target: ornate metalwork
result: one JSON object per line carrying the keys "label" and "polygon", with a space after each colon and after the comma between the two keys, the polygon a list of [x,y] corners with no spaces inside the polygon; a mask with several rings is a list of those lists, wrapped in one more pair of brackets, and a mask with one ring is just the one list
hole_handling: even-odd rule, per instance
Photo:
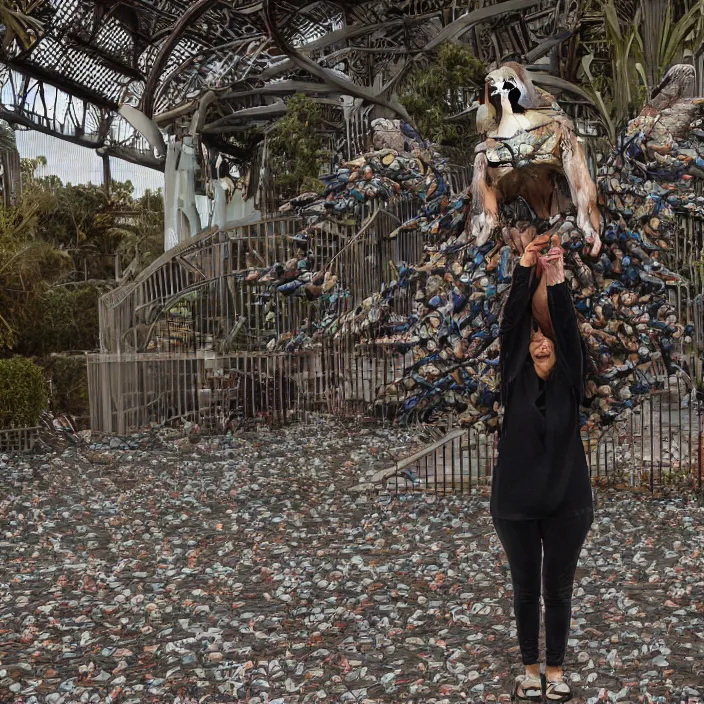
{"label": "ornate metalwork", "polygon": [[[346,0],[300,3],[240,0],[224,3],[214,0],[126,0],[117,4],[94,0],[59,0],[25,3],[28,30],[24,41],[12,36],[0,50],[1,116],[19,127],[36,129],[143,164],[163,168],[163,160],[129,124],[115,115],[120,105],[128,103],[176,137],[189,133],[190,121],[205,95],[215,94],[199,118],[206,133],[214,135],[226,154],[228,142],[235,153],[241,147],[236,134],[253,123],[266,126],[281,114],[286,96],[300,90],[331,106],[343,94],[398,111],[390,95],[396,77],[445,38],[474,42],[487,27],[496,31],[496,42],[479,41],[483,60],[497,64],[509,54],[527,54],[564,26],[569,17],[552,0],[512,0],[471,10],[470,3],[445,0]],[[342,135],[345,131],[342,107],[338,107]],[[0,29],[0,40],[7,40],[6,30]]]}

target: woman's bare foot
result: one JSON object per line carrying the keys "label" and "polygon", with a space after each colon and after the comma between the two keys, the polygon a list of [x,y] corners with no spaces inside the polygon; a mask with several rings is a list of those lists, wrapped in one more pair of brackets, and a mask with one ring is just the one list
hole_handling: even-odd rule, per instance
{"label": "woman's bare foot", "polygon": [[525,666],[526,677],[538,679],[540,678],[540,663],[535,663],[537,664],[529,665]]}
{"label": "woman's bare foot", "polygon": [[547,681],[561,681],[563,677],[563,671],[561,666],[546,666],[546,670],[545,673]]}

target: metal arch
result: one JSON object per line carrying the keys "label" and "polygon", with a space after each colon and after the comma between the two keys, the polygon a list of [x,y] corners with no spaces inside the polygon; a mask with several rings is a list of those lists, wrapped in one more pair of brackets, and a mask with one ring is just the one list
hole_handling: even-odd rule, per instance
{"label": "metal arch", "polygon": [[[395,19],[390,21],[358,26],[349,25],[339,30],[336,30],[306,46],[306,51],[311,51],[321,49],[341,41],[348,40],[376,32],[380,29],[389,29],[403,26],[404,22],[402,19]],[[264,70],[259,76],[263,79],[272,78],[296,67],[294,63],[291,59],[286,59]]]}
{"label": "metal arch", "polygon": [[[295,10],[295,16],[297,20],[292,27],[292,34],[300,33],[303,28],[301,26],[301,21],[306,22],[311,26],[320,25],[321,21],[320,17],[317,17],[311,12],[325,6],[327,4],[335,4],[331,2],[327,3],[323,0],[314,0]],[[339,14],[343,14],[341,10]]]}
{"label": "metal arch", "polygon": [[424,48],[425,53],[432,51],[445,41],[456,39],[475,25],[504,13],[521,11],[533,6],[540,4],[543,0],[508,0],[474,10],[463,15],[443,28]]}
{"label": "metal arch", "polygon": [[155,60],[148,78],[145,84],[141,105],[141,109],[147,117],[152,117],[153,111],[153,97],[160,74],[171,52],[190,23],[197,19],[211,7],[217,4],[217,0],[197,0],[178,20],[171,33],[162,46]]}
{"label": "metal arch", "polygon": [[[33,52],[6,58],[12,70],[41,83],[55,86],[94,113],[104,111],[103,128],[120,102],[139,107],[163,129],[187,125],[204,94],[213,89],[226,117],[209,115],[219,126],[236,128],[248,111],[271,101],[301,83],[321,99],[342,93],[362,99],[368,107],[380,105],[407,119],[402,107],[392,101],[391,92],[424,54],[432,52],[443,39],[457,37],[471,27],[490,24],[509,14],[511,26],[525,24],[516,8],[536,5],[553,17],[557,0],[506,0],[462,14],[443,28],[433,20],[451,0],[311,0],[279,2],[248,0],[126,0],[112,5],[124,7],[133,20],[125,24],[120,10],[105,10],[105,0],[52,0],[63,20],[47,25]],[[4,107],[28,126],[103,148],[143,163],[149,155],[133,137],[118,142],[101,132],[93,121],[74,130],[46,116],[41,104],[24,103],[20,87],[17,96]],[[530,34],[523,49],[527,56],[536,57],[564,36],[563,28],[547,37]],[[371,66],[369,73],[344,75],[330,69],[330,62],[346,55],[355,69],[357,63]],[[120,43],[125,31],[130,31],[134,39],[128,50]],[[338,26],[340,17],[344,26],[319,36],[326,27]],[[494,46],[485,61],[498,61]],[[414,37],[410,45],[403,40],[404,29]],[[403,61],[388,65],[402,53],[408,54]],[[287,39],[293,27],[297,43]],[[273,114],[261,122],[270,123],[278,118]],[[150,159],[148,165],[164,168]]]}
{"label": "metal arch", "polygon": [[376,104],[391,110],[409,123],[414,122],[404,107],[395,101],[388,101],[370,90],[357,85],[336,75],[305,56],[288,44],[280,32],[273,17],[273,0],[264,0],[264,11],[267,28],[277,43],[279,47],[296,65],[308,71],[328,84],[341,89],[348,94]]}
{"label": "metal arch", "polygon": [[[164,76],[155,91],[152,102],[154,107],[157,107],[161,99],[166,92],[170,84],[180,75],[197,63],[197,57],[192,55]],[[253,40],[250,38],[241,38],[236,40],[227,42],[223,45],[213,46],[207,53],[214,56],[221,52],[237,47],[238,48],[242,45]]]}

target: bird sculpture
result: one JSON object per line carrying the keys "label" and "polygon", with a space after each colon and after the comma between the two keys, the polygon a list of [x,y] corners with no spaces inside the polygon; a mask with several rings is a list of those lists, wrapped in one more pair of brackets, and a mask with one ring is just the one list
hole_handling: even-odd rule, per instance
{"label": "bird sculpture", "polygon": [[544,220],[564,212],[565,199],[559,188],[566,182],[573,206],[577,209],[577,224],[592,245],[591,254],[597,256],[600,246],[601,218],[597,207],[596,188],[590,175],[586,160],[572,123],[550,94],[534,86],[525,69],[517,63],[509,62],[486,76],[484,102],[477,117],[478,130],[486,137],[477,147],[472,185],[473,211],[471,230],[479,247],[488,240],[499,221],[498,204],[502,201],[509,203],[521,196],[537,217]]}
{"label": "bird sculpture", "polygon": [[[428,144],[417,143],[407,152],[410,131],[387,120],[377,124],[376,150],[340,164],[316,199],[305,193],[286,208],[307,217],[306,235],[316,238],[316,224],[331,216],[355,213],[362,202],[410,197],[420,203],[418,215],[399,226],[394,235],[416,229],[425,235],[426,247],[420,262],[393,262],[394,279],[348,309],[343,298],[350,284],[339,271],[332,287],[328,273],[306,288],[299,269],[285,286],[316,304],[315,332],[285,333],[269,346],[290,351],[319,343],[321,336],[350,337],[361,343],[381,344],[412,360],[394,381],[378,388],[377,402],[395,408],[399,422],[431,421],[451,411],[460,415],[461,423],[496,430],[499,421],[498,324],[514,266],[528,242],[544,233],[558,237],[565,253],[565,269],[590,363],[583,423],[592,428],[607,426],[649,392],[657,381],[653,366],[660,360],[672,368],[674,349],[689,341],[690,327],[681,322],[667,292],[688,283],[669,261],[681,217],[704,219],[704,199],[696,193],[693,182],[704,176],[704,100],[688,97],[692,79],[691,67],[671,67],[639,116],[632,120],[593,180],[572,123],[550,94],[534,86],[525,68],[511,62],[488,74],[476,124],[484,139],[477,147],[471,186],[464,193],[452,194],[444,161]],[[546,330],[550,328],[543,280],[533,296],[533,313]],[[399,296],[409,296],[411,313],[404,315],[395,312]]]}

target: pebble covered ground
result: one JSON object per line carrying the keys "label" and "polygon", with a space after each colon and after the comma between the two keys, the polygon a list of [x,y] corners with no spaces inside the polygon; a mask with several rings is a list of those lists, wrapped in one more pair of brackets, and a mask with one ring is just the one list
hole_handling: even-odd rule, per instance
{"label": "pebble covered ground", "polygon": [[[1,457],[0,471],[0,701],[27,704],[89,702],[244,702],[255,704],[331,702],[507,702],[513,677],[521,671],[512,612],[509,570],[489,519],[487,495],[381,502],[375,494],[357,494],[349,489],[415,445],[407,431],[321,419],[316,423],[218,441],[203,439],[196,445],[154,434],[84,444],[34,457]],[[582,555],[574,593],[573,625],[565,667],[578,691],[576,702],[700,702],[704,700],[704,508],[691,498],[660,500],[630,494],[598,492],[597,518]]]}

